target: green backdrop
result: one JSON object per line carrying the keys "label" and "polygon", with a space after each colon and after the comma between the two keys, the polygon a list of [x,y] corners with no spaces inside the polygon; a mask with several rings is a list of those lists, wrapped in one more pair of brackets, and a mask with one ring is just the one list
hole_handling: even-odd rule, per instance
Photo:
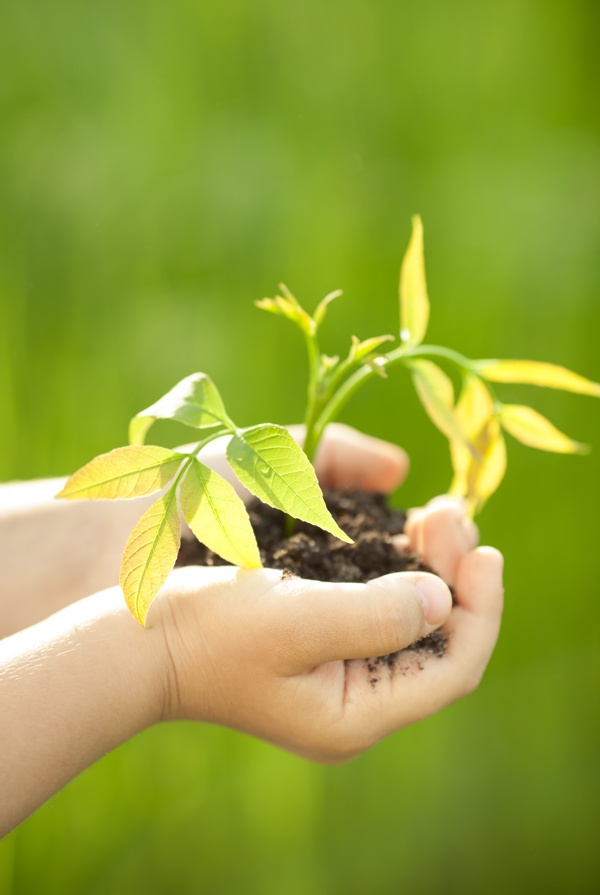
{"label": "green backdrop", "polygon": [[[363,337],[395,330],[398,267],[416,210],[423,216],[432,314],[429,338],[475,356],[530,357],[558,362],[600,380],[600,160],[598,4],[584,1],[384,0],[220,0],[106,0],[98,5],[65,0],[2,0],[0,18],[0,478],[60,475],[126,440],[127,419],[185,375],[198,369],[213,375],[235,420],[287,422],[300,418],[305,371],[301,340],[284,322],[255,310],[253,300],[273,293],[281,278],[310,307],[334,287],[346,294],[330,311],[325,331],[331,353],[344,347],[351,332]],[[478,693],[340,768],[319,768],[230,731],[184,724],[152,730],[99,762],[0,844],[0,892],[7,895],[199,892],[302,895],[374,892],[593,892],[598,878],[598,805],[600,404],[591,399],[509,385],[501,391],[509,401],[532,401],[562,429],[595,447],[590,457],[562,457],[529,451],[511,440],[507,481],[479,519],[483,539],[506,553],[507,609],[498,648]],[[450,473],[445,443],[426,419],[401,372],[389,383],[375,382],[345,410],[344,420],[404,445],[412,456],[412,476],[394,501],[413,506],[446,489]],[[172,444],[183,434],[164,428]]]}

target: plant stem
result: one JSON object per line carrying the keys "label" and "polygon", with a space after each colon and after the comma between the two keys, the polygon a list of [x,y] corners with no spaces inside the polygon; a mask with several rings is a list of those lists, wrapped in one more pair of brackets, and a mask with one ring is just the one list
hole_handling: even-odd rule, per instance
{"label": "plant stem", "polygon": [[197,443],[191,453],[182,455],[188,457],[180,469],[174,482],[171,488],[176,489],[181,479],[190,466],[194,458],[196,458],[202,448],[214,440],[233,431],[224,427],[213,431],[203,439]]}
{"label": "plant stem", "polygon": [[219,428],[197,443],[190,456],[196,456],[202,448],[212,441],[229,433],[233,434],[236,429],[223,428]]}
{"label": "plant stem", "polygon": [[[323,408],[308,432],[304,449],[308,456],[312,460],[327,424],[337,417],[340,411],[347,402],[364,383],[377,374],[371,367],[363,365],[343,382],[340,386],[326,402]],[[476,373],[472,363],[467,357],[451,349],[433,345],[421,345],[414,348],[408,348],[401,346],[381,356],[386,360],[385,367],[399,363],[405,363],[413,359],[424,357],[441,357],[456,365],[462,370]]]}

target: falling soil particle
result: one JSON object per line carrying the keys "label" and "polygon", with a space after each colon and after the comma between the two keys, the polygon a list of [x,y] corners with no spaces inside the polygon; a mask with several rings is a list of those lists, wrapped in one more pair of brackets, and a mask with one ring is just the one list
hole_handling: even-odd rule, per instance
{"label": "falling soil particle", "polygon": [[[416,556],[395,546],[393,537],[403,533],[407,515],[389,507],[385,495],[371,492],[325,489],[324,494],[328,508],[341,528],[355,541],[349,545],[316,527],[299,521],[290,537],[285,536],[286,517],[281,512],[254,500],[248,508],[264,567],[282,569],[282,578],[297,577],[332,582],[366,582],[385,574],[406,571],[433,571]],[[375,688],[381,674],[392,670],[405,674],[424,667],[426,657],[443,657],[446,651],[448,637],[440,631],[436,631],[405,649],[388,655],[365,661],[371,685]],[[210,566],[227,565],[225,561],[196,540],[183,539],[177,562],[178,566],[194,564]]]}

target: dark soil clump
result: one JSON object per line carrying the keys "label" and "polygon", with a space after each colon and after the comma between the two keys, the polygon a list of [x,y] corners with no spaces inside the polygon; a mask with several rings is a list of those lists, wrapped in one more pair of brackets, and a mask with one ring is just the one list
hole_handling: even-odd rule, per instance
{"label": "dark soil clump", "polygon": [[[323,489],[327,506],[341,528],[355,541],[349,545],[316,527],[303,522],[297,522],[292,537],[285,537],[285,515],[255,500],[247,507],[257,539],[264,567],[281,569],[283,574],[333,582],[366,582],[387,573],[406,571],[433,571],[408,551],[398,551],[391,539],[404,531],[406,515],[389,507],[385,495],[371,492]],[[403,670],[401,659],[405,654],[412,668],[416,659],[420,668],[426,656],[444,656],[448,639],[438,630],[407,649],[367,662],[371,685],[375,686],[382,671],[396,667]],[[195,540],[183,539],[176,565],[226,565],[225,561]]]}

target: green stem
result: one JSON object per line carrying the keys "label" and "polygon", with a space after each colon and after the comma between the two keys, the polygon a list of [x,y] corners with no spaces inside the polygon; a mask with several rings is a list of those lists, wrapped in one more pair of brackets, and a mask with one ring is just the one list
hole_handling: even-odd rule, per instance
{"label": "green stem", "polygon": [[194,458],[196,458],[201,449],[214,440],[231,432],[230,428],[220,428],[215,431],[213,431],[203,439],[197,443],[191,453],[183,455],[187,457],[187,459],[183,464],[171,488],[176,489],[183,476],[189,468]]}
{"label": "green stem", "polygon": [[[315,422],[310,432],[309,455],[305,444],[305,451],[309,456],[309,460],[314,455],[327,424],[337,417],[342,408],[361,386],[368,380],[377,374],[371,367],[364,365],[346,379],[326,403]],[[467,357],[451,349],[433,345],[421,345],[414,348],[399,347],[382,356],[386,361],[386,367],[398,363],[403,363],[421,357],[441,357],[454,364],[464,371],[474,372],[477,376],[472,363]]]}
{"label": "green stem", "polygon": [[306,410],[304,419],[305,431],[305,438],[303,448],[311,463],[315,453],[310,448],[313,438],[314,427],[328,397],[324,390],[324,384],[321,374],[321,354],[316,334],[306,332],[306,339],[309,361],[309,378]]}
{"label": "green stem", "polygon": [[233,430],[228,427],[218,429],[197,443],[190,456],[197,456],[201,449],[214,440],[227,434],[234,434],[236,430],[234,426]]}
{"label": "green stem", "polygon": [[421,357],[434,356],[442,357],[447,360],[453,363],[464,371],[474,372],[473,362],[467,357],[452,349],[434,345],[419,345],[418,347],[407,349],[400,347],[384,355],[390,361],[399,361]]}

